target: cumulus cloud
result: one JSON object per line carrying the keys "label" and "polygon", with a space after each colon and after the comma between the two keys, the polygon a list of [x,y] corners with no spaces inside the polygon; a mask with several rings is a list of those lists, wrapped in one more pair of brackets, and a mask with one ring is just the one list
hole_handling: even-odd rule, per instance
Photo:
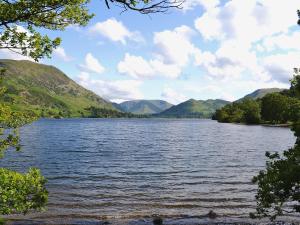
{"label": "cumulus cloud", "polygon": [[25,56],[22,55],[18,53],[11,51],[7,49],[0,49],[0,58],[7,59],[21,60],[25,60],[34,61],[32,58]]}
{"label": "cumulus cloud", "polygon": [[191,39],[195,32],[187,26],[181,26],[171,30],[167,30],[160,32],[156,32],[154,35],[153,42],[154,46],[153,57],[150,59],[145,59],[141,56],[137,56],[127,53],[122,61],[118,65],[118,71],[123,74],[126,74],[132,77],[137,78],[149,78],[157,76],[162,76],[168,78],[178,78],[181,74],[184,67],[187,66],[191,59],[195,59],[196,55],[200,54],[201,51],[192,44]]}
{"label": "cumulus cloud", "polygon": [[148,61],[146,61],[143,57],[139,56],[135,56],[128,53],[127,52],[123,60],[124,61],[119,62],[118,67],[118,72],[124,74],[126,74],[134,78],[143,78],[152,77],[154,74],[154,70]]}
{"label": "cumulus cloud", "polygon": [[185,1],[183,5],[183,10],[188,11],[186,10],[190,10],[199,5],[203,7],[204,9],[209,10],[215,7],[220,4],[220,1],[218,0],[187,0],[189,1]]}
{"label": "cumulus cloud", "polygon": [[[206,41],[218,41],[219,47],[215,52],[211,52],[199,54],[197,60],[197,64],[203,67],[209,76],[217,78],[235,78],[247,74],[256,80],[270,81],[273,79],[277,79],[282,82],[289,79],[282,79],[284,72],[278,68],[289,66],[285,61],[279,62],[276,69],[270,61],[276,61],[273,59],[265,59],[265,55],[262,56],[258,53],[281,49],[286,51],[295,50],[299,50],[299,41],[296,41],[300,36],[297,32],[290,34],[289,29],[294,26],[298,16],[295,12],[298,2],[297,0],[278,1],[266,0],[245,0],[241,1],[237,0],[229,0],[226,4],[217,6],[207,11],[200,17],[195,20],[195,27]],[[275,74],[282,74],[281,77]],[[289,16],[280,16],[282,15],[291,15]],[[274,74],[270,71],[277,72]]]}
{"label": "cumulus cloud", "polygon": [[154,45],[156,50],[156,54],[160,56],[163,61],[168,64],[176,64],[180,66],[185,66],[188,62],[190,57],[194,55],[197,50],[196,48],[192,43],[190,39],[194,32],[190,27],[186,26],[181,26],[171,30],[167,30],[160,32],[156,32],[154,35]]}
{"label": "cumulus cloud", "polygon": [[292,33],[280,33],[280,34],[265,38],[262,42],[261,44],[257,44],[262,48],[257,51],[265,52],[277,50],[289,50],[300,51],[300,32],[298,31],[296,31]]}
{"label": "cumulus cloud", "polygon": [[165,87],[161,94],[161,98],[164,100],[173,104],[175,104],[175,105],[188,100],[189,99],[188,97],[173,89],[169,87]]}
{"label": "cumulus cloud", "polygon": [[281,54],[277,54],[269,56],[264,58],[263,63],[263,65],[267,74],[272,77],[273,80],[276,80],[285,83],[289,83],[289,81],[293,73],[293,68],[298,68],[300,64],[300,53],[298,52],[289,52],[291,53]]}
{"label": "cumulus cloud", "polygon": [[[286,32],[290,26],[293,26],[297,20],[297,15],[295,11],[299,2],[296,0],[279,1],[267,0],[262,1],[262,0],[232,0],[227,2],[224,6],[216,7],[212,10],[207,12],[195,21],[195,26],[205,39],[235,39],[246,44],[255,42],[265,37],[281,32]],[[291,15],[289,16],[279,16],[281,15]]]}
{"label": "cumulus cloud", "polygon": [[66,50],[62,47],[59,47],[55,49],[54,48],[53,55],[56,57],[66,62],[68,62],[72,60],[72,57],[68,55],[67,54],[65,51]]}
{"label": "cumulus cloud", "polygon": [[141,99],[144,97],[141,91],[140,92],[140,87],[143,83],[141,81],[133,80],[113,80],[115,81],[107,80],[93,79],[89,74],[85,72],[81,72],[77,78],[77,82],[86,88],[93,91],[94,92],[107,100],[115,102],[121,102],[127,100]]}
{"label": "cumulus cloud", "polygon": [[98,60],[98,59],[94,57],[91,53],[88,53],[85,57],[85,63],[79,65],[80,70],[83,71],[91,73],[96,73],[100,74],[104,72],[105,70],[105,69]]}
{"label": "cumulus cloud", "polygon": [[164,77],[171,78],[175,78],[179,76],[181,72],[181,70],[177,65],[171,64],[165,64],[159,60],[152,60],[148,61],[143,58],[144,57],[139,56],[135,56],[128,53],[127,52],[123,60],[124,61],[119,62],[118,67],[118,72],[122,74],[125,74],[137,79],[151,78],[159,75]]}
{"label": "cumulus cloud", "polygon": [[89,32],[93,34],[100,35],[114,42],[120,42],[125,45],[129,39],[133,41],[138,42],[144,41],[140,33],[136,31],[130,31],[122,22],[115,19],[115,18],[111,18],[103,22],[99,22],[92,26],[89,30]]}

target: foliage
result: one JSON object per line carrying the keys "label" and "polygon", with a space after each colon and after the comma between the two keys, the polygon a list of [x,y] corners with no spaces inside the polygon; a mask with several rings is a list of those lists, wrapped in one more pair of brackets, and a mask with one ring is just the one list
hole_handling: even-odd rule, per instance
{"label": "foliage", "polygon": [[126,113],[115,110],[108,109],[91,106],[85,110],[89,111],[89,113],[88,117],[93,118],[145,118],[149,116],[145,115],[139,115],[130,113]]}
{"label": "foliage", "polygon": [[[294,147],[284,152],[282,156],[277,153],[272,154],[268,152],[266,154],[267,158],[266,169],[253,178],[253,182],[258,184],[258,191],[256,196],[257,204],[256,213],[251,214],[252,218],[259,217],[268,217],[272,220],[276,219],[276,217],[289,213],[300,213],[300,107],[298,91],[298,87],[300,87],[300,75],[295,75],[291,82],[290,94],[292,94],[294,98],[289,100],[289,107],[287,116],[289,120],[293,122],[293,126],[292,129],[297,139]],[[280,99],[284,101],[287,100],[277,96],[276,102]],[[278,108],[273,108],[273,110],[282,109],[282,105]],[[271,96],[270,100],[276,96]],[[272,109],[270,105],[269,107],[270,111]]]}
{"label": "foliage", "polygon": [[256,124],[260,123],[261,119],[261,110],[260,105],[258,101],[248,100],[246,100],[243,102],[244,104],[242,108],[243,112],[243,118],[242,120],[246,122],[244,123],[251,124]]}
{"label": "foliage", "polygon": [[252,124],[269,123],[274,124],[287,123],[296,119],[294,117],[298,118],[299,114],[300,103],[299,99],[294,97],[290,97],[286,90],[282,92],[278,93],[277,92],[273,93],[266,94],[263,98],[254,100],[245,98],[224,107],[216,111],[212,119],[218,120],[219,122],[232,123],[241,123]]}
{"label": "foliage", "polygon": [[[40,33],[41,28],[51,30],[62,30],[71,25],[76,25],[85,26],[94,15],[90,14],[87,7],[90,0],[32,0],[0,0],[0,49],[6,49],[31,58],[37,61],[44,57],[50,57],[53,50],[60,45],[61,41],[59,37],[52,39],[48,36]],[[116,5],[123,8],[124,12],[129,9],[145,14],[160,12],[165,12],[172,8],[179,8],[185,0],[105,0],[106,5],[109,9],[111,4]]]}
{"label": "foliage", "polygon": [[26,174],[23,174],[3,168],[0,168],[0,214],[5,215],[19,213],[27,213],[31,210],[38,210],[42,209],[47,201],[48,197],[48,193],[45,187],[46,180],[41,174],[39,170],[31,168]]}
{"label": "foliage", "polygon": [[294,75],[293,79],[291,79],[290,95],[295,97],[300,98],[300,70],[298,68],[294,68]]}
{"label": "foliage", "polygon": [[261,112],[262,118],[266,121],[268,121],[272,123],[284,123],[288,121],[288,112],[290,100],[289,97],[283,95],[278,93],[267,94],[263,99],[262,97]]}
{"label": "foliage", "polygon": [[44,56],[50,57],[51,52],[59,45],[61,41],[59,37],[52,40],[46,35],[42,35],[38,29],[43,28],[53,30],[63,30],[70,25],[86,25],[93,15],[88,13],[87,4],[90,0],[74,0],[70,1],[66,0],[17,0],[19,1],[11,0],[0,0],[0,30],[3,30],[0,34],[0,49],[8,49],[32,58],[37,61]]}
{"label": "foliage", "polygon": [[260,103],[261,102],[250,99],[245,99],[240,102],[235,102],[231,104],[227,105],[222,108],[217,110],[213,117],[215,119],[219,121],[219,122],[234,123],[259,124],[261,120],[260,110]]}
{"label": "foliage", "polygon": [[[2,168],[0,168],[0,214],[26,213],[30,210],[42,210],[47,201],[47,192],[45,188],[45,180],[38,169],[30,169],[29,172],[24,174]],[[4,153],[7,149],[14,148],[20,150],[18,131],[18,127],[19,127],[32,121],[36,118],[32,113],[23,112],[23,113],[12,111],[10,107],[0,102],[0,158],[4,157]],[[5,93],[5,88],[1,86],[4,70],[1,70],[0,90],[0,94]]]}

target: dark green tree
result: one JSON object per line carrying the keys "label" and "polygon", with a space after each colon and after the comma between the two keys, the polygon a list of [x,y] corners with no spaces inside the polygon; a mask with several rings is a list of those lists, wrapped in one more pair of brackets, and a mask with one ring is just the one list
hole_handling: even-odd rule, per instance
{"label": "dark green tree", "polygon": [[261,115],[263,120],[268,121],[272,123],[283,123],[287,122],[288,118],[289,100],[289,98],[279,93],[270,93],[272,94],[268,94],[262,98],[261,103]]}
{"label": "dark green tree", "polygon": [[259,102],[254,100],[248,99],[247,99],[242,103],[243,115],[243,121],[247,124],[259,124],[261,121],[261,108]]}
{"label": "dark green tree", "polygon": [[[258,184],[258,191],[256,196],[257,204],[256,213],[251,214],[252,217],[269,217],[272,221],[278,216],[290,213],[300,213],[300,104],[298,99],[294,98],[293,100],[290,100],[289,109],[289,120],[293,122],[293,126],[292,129],[297,139],[294,147],[284,152],[282,156],[277,153],[272,154],[267,151],[266,156],[268,159],[266,165],[266,169],[260,172],[257,176],[253,178],[253,182]],[[300,80],[297,74],[293,79],[291,83],[291,89],[293,89],[300,86]]]}

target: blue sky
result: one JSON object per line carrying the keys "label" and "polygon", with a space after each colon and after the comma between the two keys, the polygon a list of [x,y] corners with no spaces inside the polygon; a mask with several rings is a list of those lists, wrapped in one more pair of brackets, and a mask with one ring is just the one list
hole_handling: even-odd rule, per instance
{"label": "blue sky", "polygon": [[[292,68],[300,66],[300,27],[296,27],[297,17],[296,11],[299,0],[231,0],[227,1],[211,0],[187,0],[183,10],[173,10],[166,14],[141,15],[134,12],[126,12],[122,14],[119,8],[106,9],[103,1],[93,0],[89,6],[91,12],[96,14],[87,27],[71,27],[62,32],[44,32],[53,37],[60,36],[63,40],[62,44],[53,54],[52,59],[44,59],[40,62],[56,66],[77,82],[108,100],[117,102],[136,99],[163,99],[175,104],[191,98],[200,99],[219,98],[229,100],[235,100],[259,88],[278,87],[284,88],[289,86],[288,82],[292,75]],[[2,51],[0,57],[18,59],[23,58],[10,52]]]}

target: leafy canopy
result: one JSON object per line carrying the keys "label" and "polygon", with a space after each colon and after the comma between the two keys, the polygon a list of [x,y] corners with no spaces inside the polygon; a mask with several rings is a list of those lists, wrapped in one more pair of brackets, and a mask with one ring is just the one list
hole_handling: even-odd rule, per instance
{"label": "leafy canopy", "polygon": [[[41,28],[51,30],[64,30],[67,26],[76,25],[85,26],[94,15],[89,13],[87,6],[90,0],[18,0],[0,0],[0,49],[6,49],[31,58],[37,61],[44,57],[50,57],[52,52],[61,42],[61,38],[56,38],[52,39],[48,36],[40,33]],[[111,4],[122,7],[124,11],[128,10],[133,10],[145,14],[160,12],[165,12],[171,8],[179,8],[184,1],[185,0],[105,0],[106,5],[109,9]]]}
{"label": "leafy canopy", "polygon": [[[4,168],[0,168],[0,215],[18,213],[26,213],[31,210],[41,210],[45,206],[48,197],[48,193],[45,187],[46,181],[38,169],[31,168],[28,173],[23,174]],[[10,107],[9,107],[0,102],[0,160],[3,158],[4,154],[7,149],[15,148],[17,151],[20,150],[18,131],[18,127],[35,120],[35,116],[31,113],[27,113],[13,112]],[[0,70],[0,96],[5,92],[5,88],[1,86],[1,81],[4,71]]]}
{"label": "leafy canopy", "polygon": [[88,0],[38,0],[40,1],[32,0],[0,0],[0,49],[7,49],[32,58],[37,61],[45,56],[50,57],[51,52],[59,45],[61,41],[59,37],[52,40],[46,35],[41,34],[38,29],[43,28],[51,30],[63,30],[70,25],[86,25],[93,15],[89,14],[87,7]]}
{"label": "leafy canopy", "polygon": [[293,122],[293,127],[292,129],[297,139],[294,147],[284,152],[282,156],[277,153],[272,154],[268,152],[266,153],[267,161],[265,170],[260,172],[257,176],[253,178],[253,182],[258,184],[258,191],[256,196],[257,204],[256,213],[250,215],[253,217],[268,217],[272,220],[276,219],[276,217],[289,213],[300,213],[300,109],[299,96],[295,91],[300,85],[300,75],[295,75],[291,82],[291,87],[289,91],[294,98],[293,104],[291,104],[292,108],[289,110],[288,119]]}

